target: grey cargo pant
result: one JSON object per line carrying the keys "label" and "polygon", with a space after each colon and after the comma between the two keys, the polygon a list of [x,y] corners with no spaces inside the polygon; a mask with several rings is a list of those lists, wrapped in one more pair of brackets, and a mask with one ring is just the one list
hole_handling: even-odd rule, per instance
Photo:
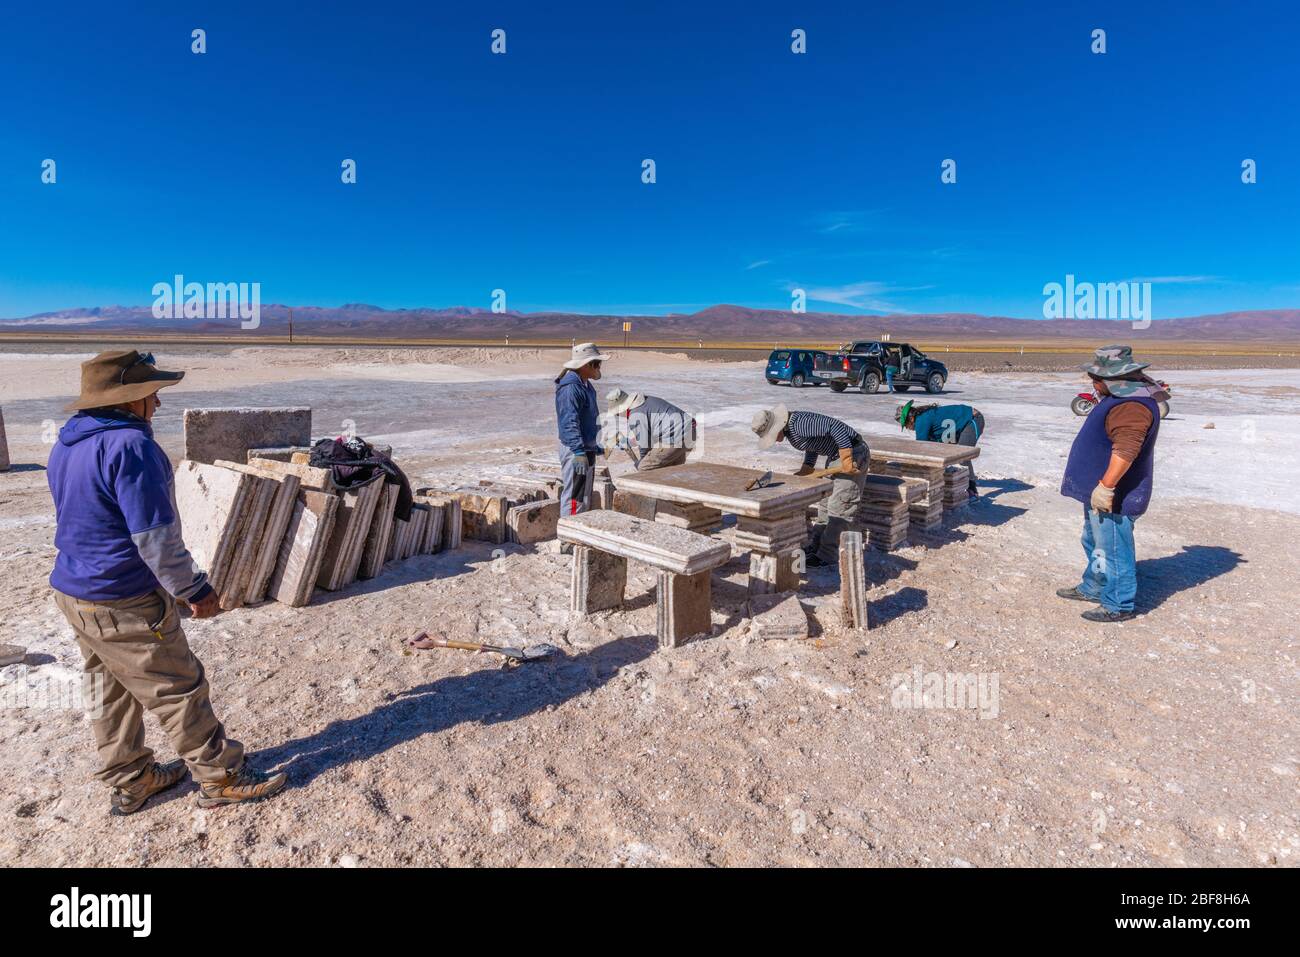
{"label": "grey cargo pant", "polygon": [[571,516],[590,510],[595,476],[595,461],[596,455],[593,451],[585,453],[589,465],[584,479],[576,474],[574,467],[575,455],[568,447],[561,445],[560,453],[562,488],[560,500],[560,516]]}
{"label": "grey cargo pant", "polygon": [[[825,516],[825,523],[814,530],[812,547],[819,558],[826,563],[837,563],[839,538],[843,531],[857,520],[857,513],[861,502],[869,460],[869,449],[865,443],[854,447],[853,459],[856,475],[837,475],[830,478],[834,489],[823,507],[818,508],[818,522]],[[835,460],[828,459],[827,467],[835,464]]]}

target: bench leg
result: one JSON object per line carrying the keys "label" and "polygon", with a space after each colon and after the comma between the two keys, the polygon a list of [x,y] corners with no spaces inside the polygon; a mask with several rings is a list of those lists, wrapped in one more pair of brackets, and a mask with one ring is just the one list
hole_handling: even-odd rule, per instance
{"label": "bench leg", "polygon": [[571,611],[581,614],[586,614],[620,607],[623,601],[627,570],[627,562],[625,558],[597,551],[588,547],[574,544],[571,586]]}
{"label": "bench leg", "polygon": [[657,596],[657,632],[660,648],[678,647],[693,635],[711,632],[711,589],[710,572],[706,571],[691,575],[681,575],[662,571],[658,573]]}
{"label": "bench leg", "polygon": [[781,592],[798,589],[800,582],[800,575],[795,566],[800,550],[796,549],[775,554],[751,552],[749,576],[749,594],[753,595]]}

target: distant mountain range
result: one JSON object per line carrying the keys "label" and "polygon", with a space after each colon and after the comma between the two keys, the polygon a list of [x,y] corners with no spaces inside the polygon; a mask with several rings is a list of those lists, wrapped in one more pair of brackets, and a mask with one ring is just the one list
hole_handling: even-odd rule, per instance
{"label": "distant mountain range", "polygon": [[[368,304],[349,304],[338,307],[296,306],[292,308],[294,335],[360,338],[517,339],[592,339],[621,343],[623,322],[632,322],[631,341],[691,340],[764,342],[780,340],[818,342],[874,337],[889,332],[895,340],[942,341],[996,340],[1027,341],[1050,339],[1098,340],[1135,338],[1176,341],[1300,342],[1300,309],[1261,310],[1156,320],[1139,332],[1126,320],[1067,319],[1033,320],[962,313],[878,316],[754,309],[731,305],[717,305],[694,313],[657,316],[588,315],[569,313],[500,313],[465,307],[390,310]],[[238,319],[154,319],[150,307],[110,306],[72,309],[0,321],[0,333],[63,333],[241,334],[250,337],[287,335],[289,308],[280,304],[261,306],[261,324],[256,330],[241,331]]]}

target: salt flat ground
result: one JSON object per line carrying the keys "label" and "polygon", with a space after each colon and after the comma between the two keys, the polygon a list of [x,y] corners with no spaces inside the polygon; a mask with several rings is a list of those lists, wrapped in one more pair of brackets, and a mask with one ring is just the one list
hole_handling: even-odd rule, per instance
{"label": "salt flat ground", "polygon": [[[480,545],[387,567],[383,575],[296,610],[272,603],[185,626],[208,671],[219,716],[262,765],[288,769],[292,789],[262,806],[198,812],[189,784],[133,819],[107,818],[88,727],[77,710],[32,706],[78,674],[80,656],[47,591],[54,525],[42,466],[83,355],[0,354],[0,392],[15,471],[0,476],[0,637],[29,647],[29,663],[0,673],[0,863],[89,865],[442,864],[1294,865],[1300,853],[1295,584],[1300,574],[1300,370],[1172,371],[1173,412],[1161,427],[1155,504],[1138,525],[1141,618],[1121,625],[1093,626],[1051,591],[1078,580],[1081,509],[1057,494],[1068,445],[1080,422],[1067,408],[1080,380],[1064,373],[956,373],[943,400],[974,403],[989,420],[977,468],[987,496],[951,521],[941,543],[871,557],[873,629],[864,639],[839,626],[835,573],[816,569],[800,593],[813,630],[810,641],[752,640],[741,559],[714,577],[714,634],[667,653],[655,649],[652,576],[634,568],[625,610],[574,623],[567,618],[568,560],[546,548]],[[562,355],[542,350],[243,350],[178,356],[189,377],[165,393],[156,433],[175,460],[180,455],[180,409],[191,406],[310,404],[318,436],[348,430],[389,445],[416,482],[461,482],[520,472],[523,461],[554,456],[553,380]],[[761,365],[625,352],[608,362],[603,383],[659,393],[700,416],[700,459],[791,469],[799,459],[787,446],[759,453],[747,429],[752,411],[775,401],[837,415],[869,435],[898,433],[890,418],[899,397],[768,386]],[[502,671],[491,658],[448,651],[403,655],[401,639],[428,625],[451,637],[510,643],[553,642],[566,652],[558,662]],[[930,675],[972,675],[984,698],[919,707],[912,691]],[[172,753],[150,718],[149,736],[164,759]]]}

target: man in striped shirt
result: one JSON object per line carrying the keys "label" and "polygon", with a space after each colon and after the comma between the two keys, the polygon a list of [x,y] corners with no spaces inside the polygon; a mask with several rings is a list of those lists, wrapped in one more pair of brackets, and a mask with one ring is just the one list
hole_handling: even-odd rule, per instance
{"label": "man in striped shirt", "polygon": [[[793,474],[830,477],[834,484],[832,493],[826,504],[826,524],[815,530],[813,545],[806,563],[810,568],[838,562],[838,540],[846,526],[855,521],[862,496],[869,459],[868,446],[857,432],[841,421],[818,413],[797,410],[790,413],[782,404],[774,408],[756,413],[750,425],[765,449],[783,440],[804,453],[803,465]],[[826,468],[815,469],[818,455],[826,457]]]}

